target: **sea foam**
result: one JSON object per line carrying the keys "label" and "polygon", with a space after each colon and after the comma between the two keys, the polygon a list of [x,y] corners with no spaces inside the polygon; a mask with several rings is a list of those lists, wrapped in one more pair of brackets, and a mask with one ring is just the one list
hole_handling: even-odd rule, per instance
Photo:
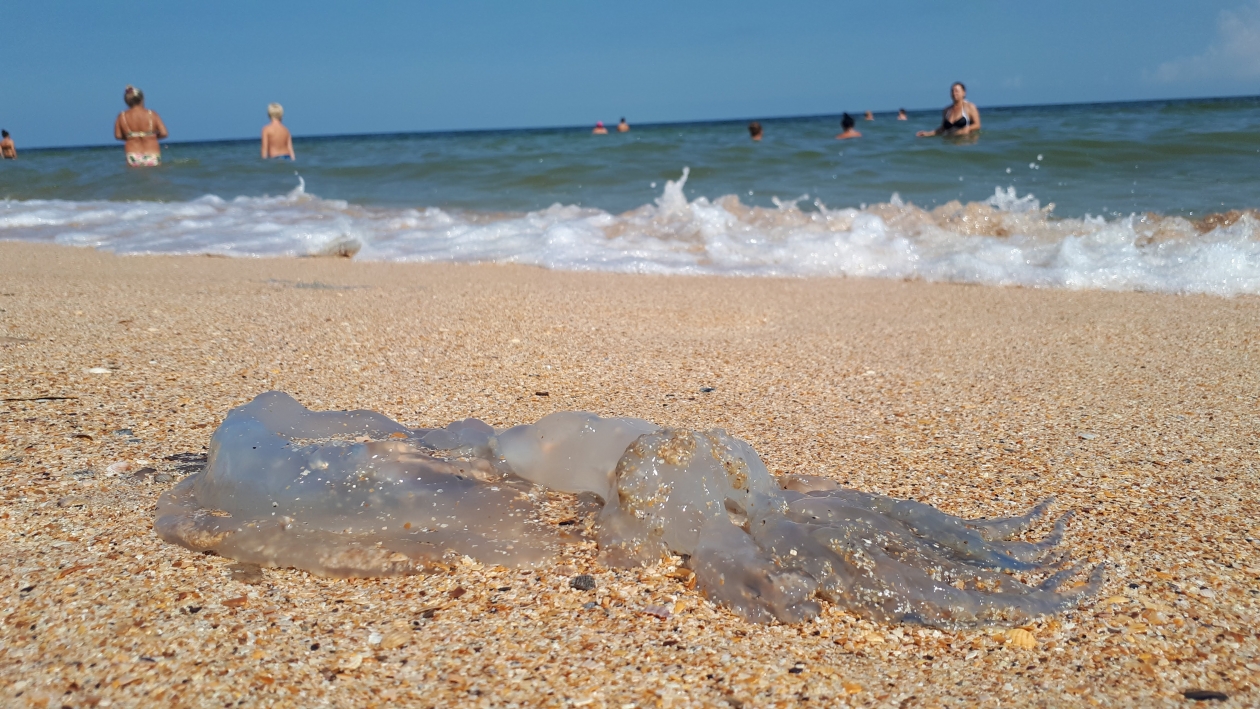
{"label": "sea foam", "polygon": [[894,195],[885,203],[836,210],[806,196],[765,207],[745,205],[736,197],[686,199],[687,168],[678,180],[667,182],[655,202],[621,214],[564,204],[526,213],[492,214],[428,208],[405,209],[363,206],[308,194],[303,183],[285,196],[224,199],[213,195],[182,203],[37,200],[0,202],[0,238],[88,246],[126,254],[163,253],[256,256],[354,255],[362,260],[517,263],[563,270],[750,276],[855,276],[1078,289],[1137,290],[1228,295],[1260,293],[1260,221],[1253,212],[1221,214],[1195,223],[1182,218],[1137,214],[1110,220],[1099,217],[1058,219],[1032,195],[998,187],[987,201],[966,203],[951,202],[927,211]]}

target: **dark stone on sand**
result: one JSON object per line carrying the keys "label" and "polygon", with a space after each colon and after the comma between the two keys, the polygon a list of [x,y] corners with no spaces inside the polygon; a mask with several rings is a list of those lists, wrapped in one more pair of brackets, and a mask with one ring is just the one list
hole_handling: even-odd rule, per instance
{"label": "dark stone on sand", "polygon": [[1195,701],[1206,701],[1210,700],[1219,701],[1224,701],[1228,699],[1227,695],[1221,692],[1199,689],[1190,689],[1182,692],[1183,696],[1187,699]]}
{"label": "dark stone on sand", "polygon": [[159,473],[153,476],[154,482],[161,483],[167,483],[172,481],[173,477],[166,473]]}
{"label": "dark stone on sand", "polygon": [[535,395],[541,397],[549,397],[549,392],[545,391],[537,391],[536,390]]}
{"label": "dark stone on sand", "polygon": [[121,436],[125,436],[129,437],[134,436],[133,430],[128,428],[119,429],[112,431],[112,435]]}
{"label": "dark stone on sand", "polygon": [[131,477],[137,480],[145,480],[153,476],[157,472],[155,468],[149,467],[144,467],[132,474]]}
{"label": "dark stone on sand", "polygon": [[588,574],[582,574],[572,578],[570,582],[570,586],[575,589],[585,591],[590,591],[595,589],[597,584],[594,578]]}
{"label": "dark stone on sand", "polygon": [[698,390],[702,393],[709,393],[715,391],[714,387],[704,386],[706,387],[702,387]]}

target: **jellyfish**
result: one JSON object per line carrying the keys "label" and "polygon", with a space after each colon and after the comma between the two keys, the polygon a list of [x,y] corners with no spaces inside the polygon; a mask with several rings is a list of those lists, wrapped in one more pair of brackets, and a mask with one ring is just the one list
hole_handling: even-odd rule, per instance
{"label": "jellyfish", "polygon": [[[373,411],[315,412],[282,392],[267,392],[230,412],[212,436],[205,469],[185,479],[160,497],[154,529],[167,542],[266,566],[299,568],[330,577],[366,577],[421,573],[465,555],[490,564],[526,567],[552,560],[567,540],[539,518],[545,491],[594,496],[602,503],[593,526],[603,562],[613,566],[647,565],[678,556],[694,572],[700,592],[749,621],[796,623],[816,617],[826,602],[868,619],[948,627],[1017,622],[1063,610],[1098,592],[1105,577],[1102,563],[1088,571],[1056,551],[1071,513],[1060,516],[1040,542],[1014,541],[1046,515],[1052,501],[1045,500],[1021,517],[970,520],[951,516],[923,503],[846,488],[825,477],[771,474],[751,445],[718,429],[699,431],[661,427],[640,418],[604,418],[587,412],[563,411],[501,431],[473,418],[435,429],[409,428]],[[1060,588],[1083,573],[1086,581],[1067,591]]]}

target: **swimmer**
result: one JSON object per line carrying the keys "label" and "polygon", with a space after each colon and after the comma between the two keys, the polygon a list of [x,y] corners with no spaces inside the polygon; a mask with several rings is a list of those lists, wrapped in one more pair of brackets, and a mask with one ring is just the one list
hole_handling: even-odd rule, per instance
{"label": "swimmer", "polygon": [[843,132],[835,137],[840,140],[862,137],[862,134],[855,129],[855,119],[847,112],[842,115],[842,123]]}
{"label": "swimmer", "polygon": [[296,160],[291,133],[282,123],[284,108],[278,103],[270,103],[267,108],[267,113],[271,120],[262,130],[261,137],[261,155],[263,159],[269,159],[276,158],[290,160]]}
{"label": "swimmer", "polygon": [[604,125],[602,121],[598,121],[595,127],[592,131],[592,134],[597,135],[608,135],[608,130]]}
{"label": "swimmer", "polygon": [[630,132],[630,127],[623,116],[617,126],[617,131],[621,133]]}
{"label": "swimmer", "polygon": [[966,86],[961,82],[955,82],[951,87],[952,104],[944,109],[941,126],[931,131],[920,131],[916,133],[916,137],[925,137],[941,135],[949,135],[958,136],[965,135],[981,130],[981,121],[979,111],[974,104],[966,100]]}
{"label": "swimmer", "polygon": [[909,120],[905,109],[901,108],[898,112],[896,120],[900,121],[904,121]]}
{"label": "swimmer", "polygon": [[17,152],[14,143],[7,130],[0,130],[0,155],[5,159],[17,159]]}
{"label": "swimmer", "polygon": [[[159,141],[168,138],[168,132],[159,115],[145,107],[143,91],[129,84],[124,90],[124,100],[129,108],[117,116],[114,131],[116,140],[124,141],[127,165],[134,167],[154,167],[161,164],[161,150]],[[142,126],[144,130],[132,130]]]}
{"label": "swimmer", "polygon": [[761,142],[763,135],[763,129],[761,123],[754,121],[749,124],[748,129],[750,134],[750,138],[755,142]]}
{"label": "swimmer", "polygon": [[874,117],[872,111],[866,111],[864,115],[864,120],[869,121],[873,121]]}

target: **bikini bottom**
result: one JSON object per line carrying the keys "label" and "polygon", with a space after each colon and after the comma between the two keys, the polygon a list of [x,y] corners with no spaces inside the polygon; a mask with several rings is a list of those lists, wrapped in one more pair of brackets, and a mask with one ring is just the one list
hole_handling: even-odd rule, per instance
{"label": "bikini bottom", "polygon": [[160,154],[126,153],[127,165],[135,167],[152,167],[159,166],[161,161]]}

